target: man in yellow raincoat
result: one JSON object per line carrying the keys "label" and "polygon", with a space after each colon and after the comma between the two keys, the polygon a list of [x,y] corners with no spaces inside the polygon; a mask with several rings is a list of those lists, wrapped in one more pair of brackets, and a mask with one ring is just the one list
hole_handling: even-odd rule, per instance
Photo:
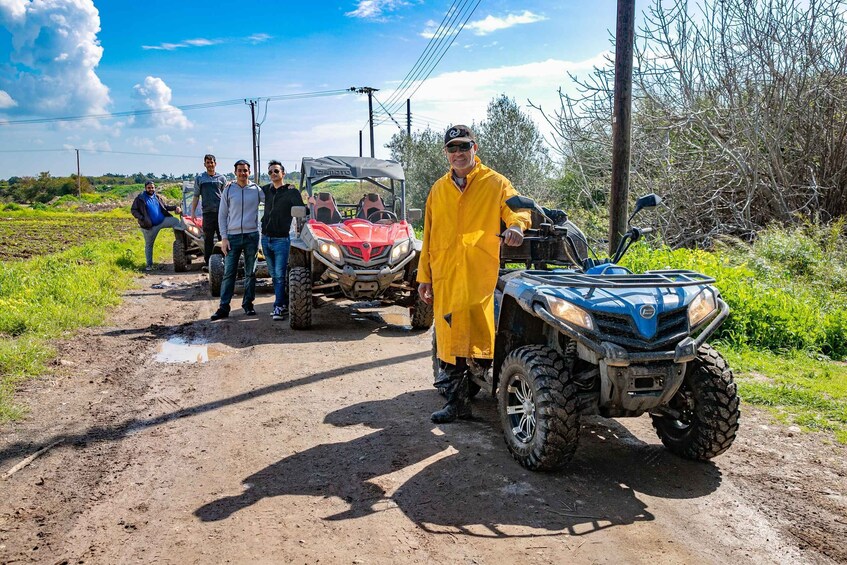
{"label": "man in yellow raincoat", "polygon": [[506,245],[519,246],[523,240],[523,232],[531,223],[529,211],[513,212],[504,202],[518,193],[507,178],[482,164],[476,154],[478,148],[473,132],[466,125],[456,125],[446,131],[443,150],[452,169],[434,183],[427,198],[422,251],[417,276],[419,294],[425,302],[433,304],[438,357],[445,364],[447,405],[431,415],[434,423],[444,423],[471,416],[468,394],[468,362],[493,359],[494,339],[494,293],[499,269],[500,233],[501,219],[508,227],[502,235]]}

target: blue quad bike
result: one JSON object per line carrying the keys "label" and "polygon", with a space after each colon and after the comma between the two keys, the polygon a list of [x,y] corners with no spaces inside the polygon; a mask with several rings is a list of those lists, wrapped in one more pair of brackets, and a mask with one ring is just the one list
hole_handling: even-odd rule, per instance
{"label": "blue quad bike", "polygon": [[[494,360],[489,368],[471,364],[471,395],[481,392],[496,397],[506,444],[515,459],[528,470],[545,471],[560,469],[571,460],[578,445],[581,415],[590,414],[611,418],[636,417],[648,413],[663,445],[678,456],[705,461],[726,451],[735,439],[741,410],[731,368],[706,342],[730,312],[710,277],[688,270],[661,270],[635,274],[617,264],[630,246],[653,229],[632,227],[630,222],[640,210],[658,205],[662,199],[652,193],[639,199],[613,258],[598,260],[588,257],[588,243],[582,232],[559,210],[545,210],[530,199],[516,195],[506,203],[513,209],[531,209],[534,223],[521,247],[502,246],[500,275],[495,292],[496,339]],[[433,354],[434,375],[438,382],[439,363]],[[526,268],[507,268],[521,262]]]}

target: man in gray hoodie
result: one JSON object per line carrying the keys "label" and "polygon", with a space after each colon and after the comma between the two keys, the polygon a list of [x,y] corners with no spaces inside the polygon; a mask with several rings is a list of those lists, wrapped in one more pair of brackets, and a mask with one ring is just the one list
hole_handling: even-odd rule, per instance
{"label": "man in gray hoodie", "polygon": [[259,243],[259,229],[258,218],[259,204],[264,201],[264,194],[258,185],[249,181],[250,173],[250,163],[245,160],[240,160],[235,163],[236,182],[228,185],[222,192],[218,218],[221,239],[221,249],[225,256],[224,274],[221,285],[221,292],[219,308],[211,317],[212,321],[228,317],[230,312],[230,303],[233,296],[240,255],[244,253],[244,292],[242,300],[242,307],[246,315],[251,316],[257,315],[253,303],[255,296],[255,267]]}

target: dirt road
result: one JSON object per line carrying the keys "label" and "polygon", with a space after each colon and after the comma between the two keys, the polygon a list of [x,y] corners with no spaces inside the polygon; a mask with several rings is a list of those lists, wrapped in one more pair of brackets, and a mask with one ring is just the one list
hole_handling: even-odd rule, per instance
{"label": "dirt road", "polygon": [[[569,468],[555,475],[526,472],[511,459],[502,440],[493,400],[475,400],[476,421],[434,427],[428,415],[442,403],[430,385],[429,334],[416,333],[350,306],[327,305],[315,311],[314,330],[299,332],[269,318],[271,294],[261,293],[257,302],[258,318],[246,319],[238,308],[229,321],[209,322],[215,307],[198,273],[146,275],[104,326],[57,344],[60,354],[50,375],[26,386],[18,398],[32,408],[27,420],[0,428],[0,476],[43,448],[50,448],[0,483],[0,563],[247,563],[847,563],[847,451],[821,435],[804,434],[777,425],[764,414],[744,405],[740,435],[731,451],[704,465],[680,459],[663,450],[646,417],[633,420],[585,419],[576,458]],[[172,363],[160,355],[164,344],[206,344],[205,348],[181,348],[208,362]]]}

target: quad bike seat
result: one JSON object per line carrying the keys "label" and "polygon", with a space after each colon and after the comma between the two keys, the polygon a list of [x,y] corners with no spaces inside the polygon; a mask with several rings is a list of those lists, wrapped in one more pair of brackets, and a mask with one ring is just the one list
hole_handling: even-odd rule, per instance
{"label": "quad bike seat", "polygon": [[315,193],[310,199],[311,211],[311,215],[314,220],[328,224],[339,223],[343,220],[333,197],[330,193],[323,192],[321,193]]}
{"label": "quad bike seat", "polygon": [[370,193],[363,196],[358,205],[359,212],[356,217],[358,218],[367,219],[372,213],[386,209],[382,199],[378,194]]}

